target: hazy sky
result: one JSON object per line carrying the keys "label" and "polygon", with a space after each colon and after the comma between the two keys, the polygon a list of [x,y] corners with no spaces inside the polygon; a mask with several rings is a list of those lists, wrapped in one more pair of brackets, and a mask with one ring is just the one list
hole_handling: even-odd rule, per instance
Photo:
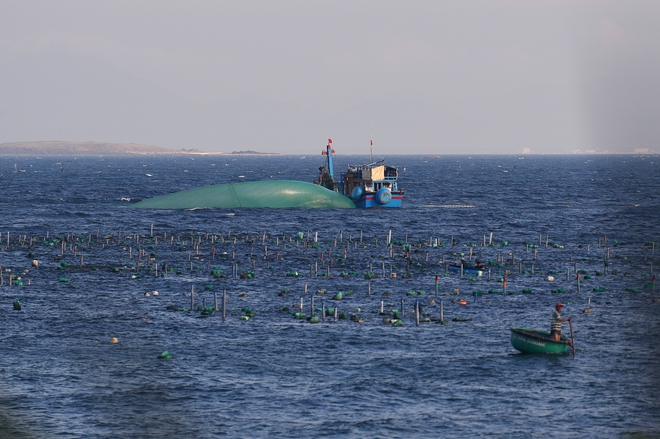
{"label": "hazy sky", "polygon": [[252,150],[301,154],[317,154],[331,136],[339,152],[361,153],[368,150],[372,127],[375,147],[379,153],[521,153],[524,147],[541,154],[593,149],[626,152],[638,148],[660,149],[660,1],[544,0],[367,1],[363,0],[178,1],[0,0],[0,142],[31,140],[89,140],[154,144],[174,148],[197,148],[207,151]]}

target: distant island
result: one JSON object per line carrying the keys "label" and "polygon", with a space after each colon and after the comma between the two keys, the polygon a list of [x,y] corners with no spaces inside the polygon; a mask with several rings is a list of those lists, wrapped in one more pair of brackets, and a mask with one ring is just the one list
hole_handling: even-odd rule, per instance
{"label": "distant island", "polygon": [[276,155],[281,155],[278,153],[265,153],[249,150],[245,151],[234,151],[230,154],[233,155],[265,155],[269,156]]}
{"label": "distant island", "polygon": [[201,153],[201,151],[194,149],[183,149],[179,151],[163,147],[128,143],[117,143],[95,142],[91,141],[85,142],[57,141],[27,141],[25,142],[18,142],[4,143],[0,144],[0,155],[23,155],[38,156],[60,155],[64,156],[71,155],[169,155]]}
{"label": "distant island", "polygon": [[246,151],[234,151],[229,154],[222,152],[207,153],[194,148],[177,150],[158,146],[129,143],[115,143],[88,141],[84,142],[62,141],[26,141],[22,142],[0,143],[0,155],[57,156],[66,156],[75,155],[79,156],[94,155],[183,155],[280,155],[275,153],[262,153],[250,150]]}

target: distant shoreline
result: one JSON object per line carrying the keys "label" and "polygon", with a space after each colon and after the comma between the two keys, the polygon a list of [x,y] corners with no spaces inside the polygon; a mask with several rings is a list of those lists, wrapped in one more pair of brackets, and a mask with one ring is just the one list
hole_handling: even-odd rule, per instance
{"label": "distant shoreline", "polygon": [[234,156],[276,156],[280,153],[263,153],[251,150],[245,151],[234,151],[230,153],[220,152],[206,152],[195,149],[187,149],[175,150],[159,146],[128,143],[119,143],[97,142],[92,141],[84,142],[58,141],[25,141],[23,142],[12,142],[0,144],[0,156],[112,156],[179,155],[211,155]]}

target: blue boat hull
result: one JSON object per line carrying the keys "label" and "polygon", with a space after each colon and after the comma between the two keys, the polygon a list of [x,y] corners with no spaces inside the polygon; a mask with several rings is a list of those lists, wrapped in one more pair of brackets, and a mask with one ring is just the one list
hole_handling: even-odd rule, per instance
{"label": "blue boat hull", "polygon": [[358,200],[354,200],[355,206],[358,208],[374,208],[378,207],[389,208],[398,208],[402,206],[403,200],[403,195],[393,194],[389,202],[385,204],[380,204],[377,200],[375,194],[363,194]]}

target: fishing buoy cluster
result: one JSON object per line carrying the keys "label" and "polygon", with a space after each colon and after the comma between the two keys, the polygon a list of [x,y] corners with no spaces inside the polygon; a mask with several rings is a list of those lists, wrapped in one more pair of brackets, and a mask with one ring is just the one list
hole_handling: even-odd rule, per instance
{"label": "fishing buoy cluster", "polygon": [[[583,290],[611,294],[652,292],[656,281],[649,282],[655,257],[634,260],[634,252],[618,254],[631,247],[621,244],[613,251],[592,243],[581,247],[539,239],[539,243],[498,239],[488,238],[465,241],[453,236],[445,240],[429,237],[414,239],[408,236],[393,238],[391,230],[385,237],[364,239],[363,234],[339,232],[319,239],[319,233],[297,232],[285,234],[231,232],[218,233],[200,232],[154,234],[153,226],[149,234],[129,234],[125,233],[76,235],[69,233],[38,239],[7,240],[7,249],[25,249],[42,285],[58,272],[57,280],[64,283],[74,280],[67,289],[80,287],[79,273],[97,271],[97,276],[108,275],[116,282],[128,279],[145,286],[134,288],[146,297],[159,296],[154,286],[174,292],[163,296],[170,301],[178,300],[181,282],[196,284],[198,293],[191,292],[191,304],[162,304],[172,311],[196,312],[200,318],[214,316],[217,311],[243,321],[252,321],[260,309],[258,321],[267,320],[265,309],[286,310],[289,319],[312,323],[327,323],[347,320],[357,323],[370,322],[369,314],[382,315],[384,311],[377,298],[409,299],[398,311],[386,313],[389,325],[402,326],[407,318],[419,323],[434,321],[445,324],[453,320],[424,313],[423,307],[442,305],[441,297],[453,293],[458,299],[448,303],[469,313],[486,305],[487,297],[477,300],[486,291],[491,295],[516,295],[516,290],[542,300],[545,294],[578,294]],[[20,276],[0,267],[0,285],[26,287]],[[313,297],[338,304],[354,312],[339,311],[336,306],[314,306]],[[231,309],[226,307],[227,287],[232,301],[241,298],[243,307]],[[290,304],[292,293],[303,295],[306,304]],[[461,297],[469,282],[474,304]],[[222,307],[218,307],[216,292],[225,288]],[[202,301],[214,295],[215,305],[209,308]],[[543,280],[558,285],[551,290],[541,284]],[[168,277],[179,277],[177,283],[167,284]],[[589,285],[594,277],[605,286]],[[25,276],[28,271],[24,266],[15,271]],[[83,254],[95,256],[83,260]],[[461,317],[463,322],[473,317]]]}

